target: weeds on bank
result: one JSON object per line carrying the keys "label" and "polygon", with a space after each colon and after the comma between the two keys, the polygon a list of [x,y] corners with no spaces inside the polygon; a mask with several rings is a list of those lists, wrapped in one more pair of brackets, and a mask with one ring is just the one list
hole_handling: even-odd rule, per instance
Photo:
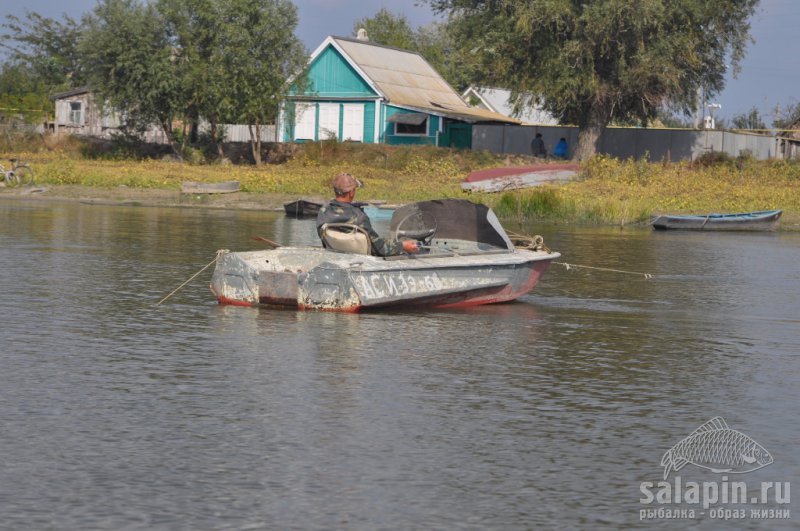
{"label": "weeds on bank", "polygon": [[238,180],[243,191],[318,197],[329,197],[331,178],[339,172],[350,172],[364,181],[365,187],[359,193],[359,199],[382,199],[393,203],[445,197],[466,197],[493,207],[501,217],[521,220],[532,219],[560,222],[627,224],[646,220],[654,213],[729,212],[781,208],[788,214],[800,215],[800,161],[757,161],[750,156],[732,157],[710,154],[690,163],[654,163],[597,156],[583,164],[583,170],[575,181],[567,184],[506,192],[502,194],[464,194],[459,185],[469,172],[488,167],[531,164],[530,157],[505,157],[483,152],[425,147],[370,145],[325,141],[317,143],[275,145],[264,159],[283,162],[258,167],[248,164],[194,164],[152,158],[122,159],[85,156],[85,145],[67,136],[57,140],[44,136],[38,145],[18,145],[26,148],[0,153],[0,158],[18,157],[31,163],[38,184],[80,184],[85,186],[178,189],[183,181],[216,182]]}

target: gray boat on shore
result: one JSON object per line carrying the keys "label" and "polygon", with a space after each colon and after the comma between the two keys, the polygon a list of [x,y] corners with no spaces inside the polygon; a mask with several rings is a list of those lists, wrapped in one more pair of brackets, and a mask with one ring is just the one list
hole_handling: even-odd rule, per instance
{"label": "gray boat on shore", "polygon": [[420,239],[424,250],[418,254],[382,257],[321,247],[282,247],[270,250],[239,252],[220,251],[210,289],[220,303],[251,306],[260,304],[277,305],[295,308],[352,312],[370,309],[409,306],[439,308],[472,306],[513,300],[532,290],[552,261],[560,256],[540,244],[528,249],[517,249],[489,208],[466,201],[454,199],[416,203],[402,207],[395,212],[390,227],[393,237]]}
{"label": "gray boat on shore", "polygon": [[782,214],[782,210],[770,210],[728,214],[686,215],[660,215],[653,218],[652,223],[653,228],[657,230],[693,230],[716,231],[770,231],[774,229]]}

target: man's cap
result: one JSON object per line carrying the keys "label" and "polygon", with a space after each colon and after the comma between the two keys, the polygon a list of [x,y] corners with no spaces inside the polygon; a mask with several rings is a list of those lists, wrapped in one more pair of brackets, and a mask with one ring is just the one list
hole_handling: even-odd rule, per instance
{"label": "man's cap", "polygon": [[339,173],[334,179],[332,184],[334,190],[337,195],[342,195],[362,186],[364,185],[349,173]]}

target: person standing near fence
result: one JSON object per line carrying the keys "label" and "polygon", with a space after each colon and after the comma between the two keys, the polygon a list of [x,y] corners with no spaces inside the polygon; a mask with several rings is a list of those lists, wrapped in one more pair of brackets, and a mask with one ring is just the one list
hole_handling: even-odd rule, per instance
{"label": "person standing near fence", "polygon": [[555,147],[554,146],[553,155],[554,157],[564,159],[569,159],[569,150],[567,142],[565,138],[561,137],[559,141]]}
{"label": "person standing near fence", "polygon": [[531,151],[533,156],[539,158],[547,158],[547,151],[544,144],[541,133],[536,133],[535,138],[531,142]]}

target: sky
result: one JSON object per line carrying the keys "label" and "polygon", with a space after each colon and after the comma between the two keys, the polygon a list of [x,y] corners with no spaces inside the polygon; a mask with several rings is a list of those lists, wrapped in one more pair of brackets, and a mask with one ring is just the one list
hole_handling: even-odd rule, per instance
{"label": "sky", "polygon": [[[775,106],[784,108],[800,103],[800,61],[797,57],[795,33],[800,26],[800,0],[762,0],[751,22],[751,34],[755,42],[749,46],[738,77],[734,79],[730,71],[725,90],[710,102],[722,105],[715,113],[716,118],[730,118],[756,107],[768,126],[772,123]],[[405,15],[413,28],[438,20],[427,5],[421,5],[419,0],[293,0],[299,11],[299,22],[296,34],[311,52],[329,35],[351,36],[355,21],[371,16],[384,7],[393,13]],[[95,7],[95,0],[0,0],[0,19],[4,20],[7,14],[24,15],[26,9],[48,17],[58,19],[65,13],[75,18]]]}

